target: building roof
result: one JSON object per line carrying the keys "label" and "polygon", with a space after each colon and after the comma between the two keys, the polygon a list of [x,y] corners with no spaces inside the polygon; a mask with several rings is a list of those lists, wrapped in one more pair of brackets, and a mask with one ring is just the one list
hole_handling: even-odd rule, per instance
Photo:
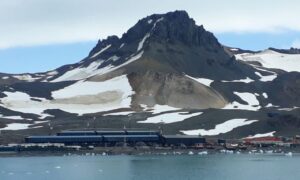
{"label": "building roof", "polygon": [[195,135],[163,135],[163,137],[168,138],[205,138],[200,136]]}

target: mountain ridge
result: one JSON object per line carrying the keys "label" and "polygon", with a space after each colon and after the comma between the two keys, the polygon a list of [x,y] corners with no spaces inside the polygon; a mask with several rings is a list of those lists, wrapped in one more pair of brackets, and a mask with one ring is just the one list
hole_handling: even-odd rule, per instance
{"label": "mountain ridge", "polygon": [[[275,131],[277,135],[295,134],[300,126],[299,71],[292,72],[297,68],[298,55],[271,50],[259,52],[247,51],[236,48],[227,47],[219,43],[212,33],[205,30],[203,26],[199,26],[183,11],[175,11],[164,14],[154,14],[140,20],[121,37],[111,36],[103,40],[99,40],[96,46],[92,49],[87,57],[77,63],[66,65],[51,71],[39,73],[16,75],[0,74],[0,130],[13,123],[21,124],[24,128],[7,131],[8,135],[13,135],[15,130],[23,134],[44,134],[49,131],[50,123],[54,131],[73,128],[79,129],[85,127],[87,122],[94,117],[100,122],[96,127],[107,128],[122,128],[125,122],[136,128],[157,128],[160,123],[165,123],[165,132],[171,134],[205,132],[199,135],[205,136],[210,133],[204,133],[222,123],[237,119],[237,124],[232,131],[221,131],[210,136],[223,137],[243,137],[260,133],[267,133]],[[291,64],[284,68],[282,64]],[[273,65],[267,64],[274,61]]]}

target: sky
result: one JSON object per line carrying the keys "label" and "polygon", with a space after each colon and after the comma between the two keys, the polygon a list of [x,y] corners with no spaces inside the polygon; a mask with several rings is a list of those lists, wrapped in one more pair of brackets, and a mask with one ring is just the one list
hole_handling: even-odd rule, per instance
{"label": "sky", "polygon": [[299,9],[300,5],[300,0],[223,0],[146,0],[143,1],[139,0],[1,0],[0,5],[0,72],[11,73],[40,72],[50,70],[65,64],[74,63],[79,61],[84,58],[95,45],[99,39],[103,39],[110,35],[116,35],[120,36],[132,26],[140,19],[154,13],[164,13],[176,10],[185,10],[195,20],[198,25],[203,25],[209,31],[213,32],[222,44],[234,47],[253,50],[261,50],[269,47],[284,48],[296,47],[300,48],[300,25],[299,21],[300,13]]}

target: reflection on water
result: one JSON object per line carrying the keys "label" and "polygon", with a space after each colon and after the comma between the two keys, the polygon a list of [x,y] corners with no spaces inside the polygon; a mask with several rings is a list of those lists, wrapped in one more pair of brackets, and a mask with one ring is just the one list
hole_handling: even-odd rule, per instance
{"label": "reflection on water", "polygon": [[254,180],[252,179],[261,180],[286,179],[293,180],[300,179],[300,173],[299,169],[300,161],[300,156],[288,157],[284,156],[256,155],[232,155],[216,154],[203,156],[195,155],[190,156],[186,155],[170,156],[74,156],[52,157],[12,157],[0,158],[0,180],[64,180],[68,179],[73,180],[97,180],[101,179],[132,180],[161,180],[169,179],[176,180],[197,180],[201,179],[206,180],[215,180],[219,179],[226,180]]}

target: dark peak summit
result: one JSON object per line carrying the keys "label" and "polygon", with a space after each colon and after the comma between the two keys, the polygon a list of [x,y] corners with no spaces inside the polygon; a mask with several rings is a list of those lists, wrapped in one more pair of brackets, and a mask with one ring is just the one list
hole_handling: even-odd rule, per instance
{"label": "dark peak summit", "polygon": [[108,46],[108,45],[115,46],[119,46],[120,44],[120,40],[118,36],[112,35],[114,36],[109,36],[105,39],[101,40],[98,40],[97,45],[90,51],[89,56],[95,53],[101,49],[102,49]]}
{"label": "dark peak summit", "polygon": [[144,36],[145,34],[151,30],[155,30],[153,28],[154,26],[157,27],[159,23],[160,24],[164,22],[161,22],[164,20],[165,22],[172,21],[184,22],[192,20],[192,21],[194,20],[190,19],[186,11],[175,11],[174,12],[170,12],[165,14],[155,14],[151,15],[139,20],[137,23],[124,34],[123,33],[122,39],[126,40],[129,37],[133,35],[138,36]]}
{"label": "dark peak summit", "polygon": [[202,25],[201,26],[197,26],[194,20],[188,16],[188,14],[184,11],[177,11],[169,13],[168,13],[162,16],[165,19],[159,23],[155,29],[153,34],[155,38],[162,40],[166,40],[170,42],[171,43],[177,42],[181,42],[187,45],[206,46],[212,46],[213,48],[220,47],[220,45],[217,40],[212,33],[206,31]]}
{"label": "dark peak summit", "polygon": [[136,38],[140,39],[144,37],[146,33],[151,33],[151,39],[158,41],[166,41],[170,43],[180,42],[184,43],[188,45],[200,45],[211,44],[219,46],[219,44],[213,34],[207,31],[201,26],[197,26],[194,20],[190,17],[186,11],[176,11],[163,14],[155,14],[142,19],[126,33],[122,37],[125,41],[130,42],[136,40]]}
{"label": "dark peak summit", "polygon": [[131,28],[125,33],[124,33],[120,39],[116,36],[111,36],[104,40],[100,40],[95,48],[91,51],[90,55],[104,48],[108,45],[111,45],[114,49],[118,49],[123,43],[133,48],[137,46],[145,36],[149,36],[146,38],[148,43],[145,43],[145,47],[150,42],[168,43],[172,44],[177,43],[182,43],[189,46],[202,46],[208,49],[213,49],[220,48],[221,46],[213,34],[207,31],[201,26],[197,26],[194,20],[190,18],[187,12],[183,11],[175,11],[164,14],[154,14],[140,20]]}

